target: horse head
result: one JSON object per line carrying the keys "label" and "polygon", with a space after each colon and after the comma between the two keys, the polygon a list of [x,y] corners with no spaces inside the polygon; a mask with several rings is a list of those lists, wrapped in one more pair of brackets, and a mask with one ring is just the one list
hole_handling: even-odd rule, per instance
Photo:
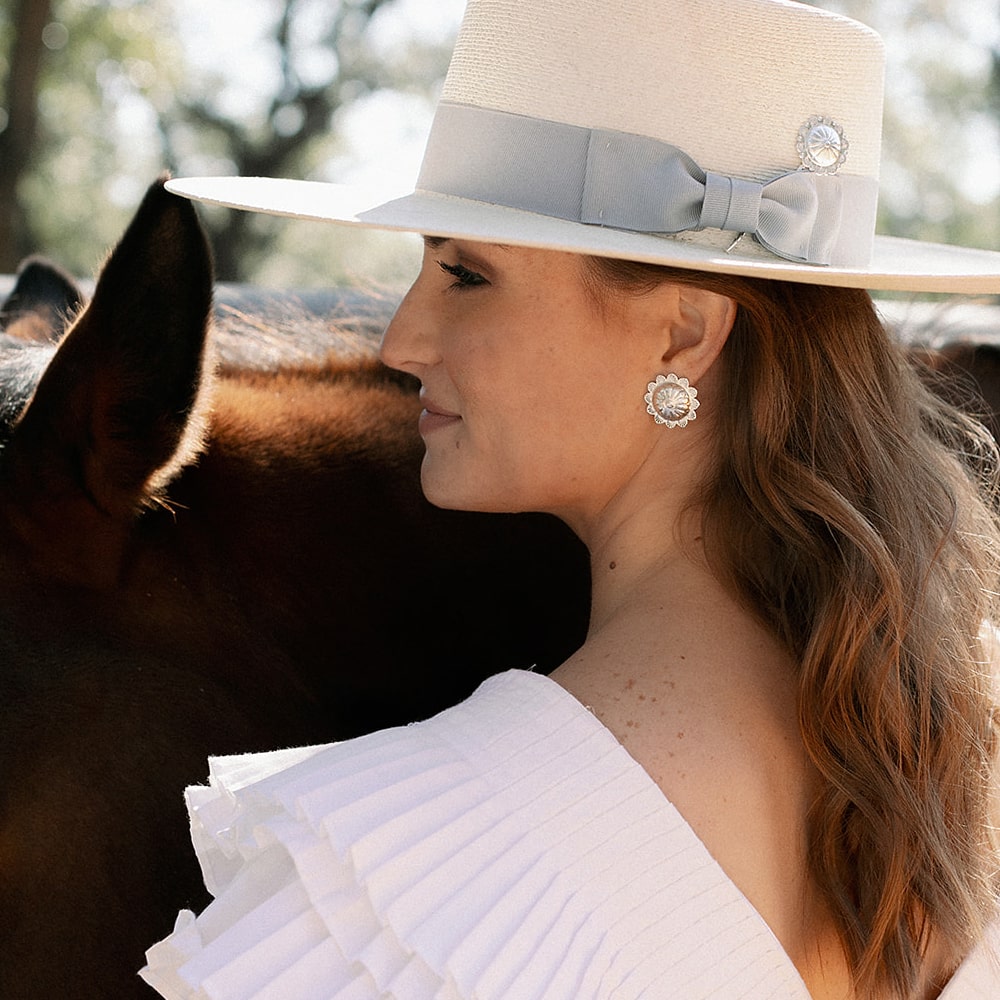
{"label": "horse head", "polygon": [[337,322],[243,294],[214,307],[210,255],[194,209],[155,184],[101,271],[86,305],[72,283],[49,279],[41,262],[23,270],[5,309],[0,344],[0,732],[0,996],[6,998],[146,996],[135,974],[147,945],[167,932],[177,907],[204,904],[201,880],[189,846],[180,791],[204,778],[205,756],[335,739],[425,716],[465,695],[487,674],[510,666],[552,668],[575,648],[586,629],[588,569],[583,549],[557,521],[536,515],[494,516],[436,510],[419,493],[418,400],[413,382],[388,371],[377,360],[377,334],[386,304],[333,295]]}

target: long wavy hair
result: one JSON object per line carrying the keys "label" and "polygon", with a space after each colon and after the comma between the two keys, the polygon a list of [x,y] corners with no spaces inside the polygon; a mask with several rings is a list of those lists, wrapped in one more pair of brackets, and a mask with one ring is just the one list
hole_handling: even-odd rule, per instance
{"label": "long wavy hair", "polygon": [[932,965],[953,968],[976,942],[998,909],[998,843],[991,822],[998,736],[989,633],[1000,576],[1000,534],[995,511],[997,447],[981,425],[942,401],[926,384],[885,329],[865,291],[694,272],[590,257],[586,268],[602,296],[615,291],[638,295],[663,281],[690,283],[729,296],[738,304],[736,323],[724,348],[717,463],[693,502],[701,509],[708,554],[715,572],[790,650],[797,664],[799,725],[806,750],[821,774],[822,786],[808,818],[811,870],[834,915],[859,995],[910,998]]}

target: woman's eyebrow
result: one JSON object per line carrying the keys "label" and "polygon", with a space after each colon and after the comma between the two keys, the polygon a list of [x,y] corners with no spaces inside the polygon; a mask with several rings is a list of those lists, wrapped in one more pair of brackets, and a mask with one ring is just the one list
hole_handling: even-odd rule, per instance
{"label": "woman's eyebrow", "polygon": [[[426,248],[431,251],[439,251],[443,245],[453,241],[451,237],[445,237],[424,235],[422,238]],[[509,245],[498,243],[490,243],[491,246],[503,252],[508,252],[513,248]]]}

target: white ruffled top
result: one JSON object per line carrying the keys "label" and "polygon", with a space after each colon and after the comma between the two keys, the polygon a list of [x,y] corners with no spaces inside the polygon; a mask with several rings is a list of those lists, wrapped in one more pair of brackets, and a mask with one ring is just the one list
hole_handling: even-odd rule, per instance
{"label": "white ruffled top", "polygon": [[[523,670],[491,677],[465,702],[425,722],[332,745],[214,759],[208,785],[187,790],[193,839],[213,901],[199,917],[183,910],[170,937],[150,949],[142,977],[169,1000],[586,1000],[682,997],[686,1000],[810,1000],[799,974],[766,924],[647,774],[590,712],[552,680]],[[1000,941],[969,956],[941,1000],[985,1000],[1000,997]]]}

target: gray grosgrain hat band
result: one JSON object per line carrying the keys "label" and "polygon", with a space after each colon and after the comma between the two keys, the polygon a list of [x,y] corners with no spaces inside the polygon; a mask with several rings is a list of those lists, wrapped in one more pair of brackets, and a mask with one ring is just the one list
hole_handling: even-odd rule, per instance
{"label": "gray grosgrain hat band", "polygon": [[[581,223],[647,233],[666,234],[713,229],[752,236],[763,246],[784,259],[822,265],[864,268],[870,263],[878,190],[874,178],[812,171],[806,165],[762,183],[702,170],[694,160],[676,146],[652,138],[608,129],[593,129],[471,106],[442,103],[437,110],[417,184],[419,190],[506,206]],[[808,145],[809,132],[835,131],[835,124],[817,120],[803,124],[804,144]]]}

